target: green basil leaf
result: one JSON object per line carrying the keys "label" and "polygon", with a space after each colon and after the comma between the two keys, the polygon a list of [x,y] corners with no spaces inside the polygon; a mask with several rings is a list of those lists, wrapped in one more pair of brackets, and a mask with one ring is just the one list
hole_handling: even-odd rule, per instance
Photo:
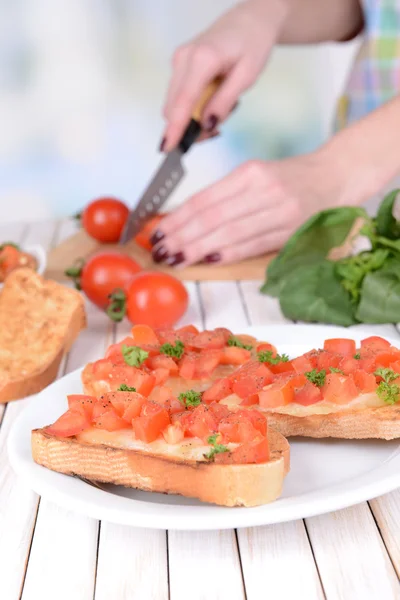
{"label": "green basil leaf", "polygon": [[300,267],[286,279],[280,295],[280,303],[282,311],[287,318],[299,321],[328,323],[346,326],[354,325],[357,321],[354,316],[354,309],[349,293],[344,289],[335,273],[335,264],[327,260],[323,260],[318,263]]}
{"label": "green basil leaf", "polygon": [[[394,240],[398,240],[400,237],[400,222],[397,221],[393,213],[396,199],[400,193],[400,189],[395,189],[385,196],[385,197],[381,203],[376,218],[376,231],[377,235]],[[400,250],[400,244],[399,246],[399,252]]]}
{"label": "green basil leaf", "polygon": [[365,276],[361,289],[361,298],[356,313],[356,318],[360,321],[366,323],[396,323],[400,322],[400,259],[392,258],[380,269]]}
{"label": "green basil leaf", "polygon": [[323,211],[313,216],[296,231],[288,241],[276,258],[271,261],[267,269],[266,280],[261,289],[262,292],[273,296],[278,296],[288,277],[300,267],[320,263],[329,253],[333,248],[340,247],[346,240],[357,218],[363,217],[368,220],[367,212],[361,207],[342,207]]}

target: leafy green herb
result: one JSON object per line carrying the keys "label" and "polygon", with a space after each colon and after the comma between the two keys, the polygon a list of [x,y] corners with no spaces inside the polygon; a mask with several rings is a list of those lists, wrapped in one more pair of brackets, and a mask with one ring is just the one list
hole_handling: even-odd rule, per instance
{"label": "leafy green herb", "polygon": [[[358,207],[342,207],[323,211],[313,216],[298,229],[287,242],[277,257],[272,260],[267,269],[267,279],[260,291],[273,296],[279,296],[290,275],[294,274],[299,267],[312,266],[326,259],[330,251],[334,248],[340,247],[347,239],[357,218],[368,218],[365,210]],[[296,296],[297,288],[292,288],[291,293]]]}
{"label": "leafy green herb", "polygon": [[391,369],[385,368],[380,368],[375,371],[374,375],[377,376],[381,377],[386,383],[390,383],[400,377],[400,374],[396,372]]}
{"label": "leafy green herb", "polygon": [[181,358],[184,352],[184,345],[180,340],[176,340],[175,345],[168,343],[163,344],[160,348],[160,352],[168,356],[173,357],[179,359]]}
{"label": "leafy green herb", "polygon": [[318,387],[322,387],[324,385],[326,377],[326,370],[324,369],[318,372],[315,368],[307,373],[306,371],[305,374],[306,378],[312,383],[318,386]]}
{"label": "leafy green herb", "polygon": [[140,367],[144,361],[149,357],[149,353],[136,346],[131,346],[123,345],[121,350],[124,358],[125,363],[129,365],[129,366]]}
{"label": "leafy green herb", "polygon": [[[362,208],[342,207],[320,212],[309,219],[288,241],[277,257],[268,266],[267,279],[260,291],[273,296],[278,296],[283,314],[291,320],[329,323],[346,326],[358,323],[400,323],[400,222],[393,212],[400,190],[394,190],[382,200],[375,219],[370,218]],[[334,262],[334,256],[352,234],[360,218],[365,221],[358,234],[367,238],[372,248]]]}
{"label": "leafy green herb", "polygon": [[217,442],[218,434],[213,434],[215,435],[210,436],[207,441],[212,447],[212,449],[204,456],[209,460],[213,460],[216,454],[225,453],[223,452],[228,452],[229,450],[225,445],[219,444]]}
{"label": "leafy green herb", "polygon": [[390,369],[386,368],[379,368],[374,374],[381,377],[382,381],[378,385],[376,392],[378,396],[386,402],[386,403],[391,405],[395,403],[400,400],[400,386],[392,382],[400,377],[400,374]]}
{"label": "leafy green herb", "polygon": [[361,359],[361,355],[360,353],[356,353],[353,358],[357,360],[360,360]]}
{"label": "leafy green herb", "polygon": [[178,400],[187,407],[195,407],[201,404],[201,393],[194,390],[188,390],[188,391],[180,393],[178,397]]}
{"label": "leafy green herb", "polygon": [[136,388],[134,387],[129,386],[123,383],[122,383],[118,389],[117,391],[134,392],[136,392]]}
{"label": "leafy green herb", "polygon": [[341,370],[341,369],[333,367],[329,367],[332,374],[333,373],[338,373],[344,375],[346,374]]}
{"label": "leafy green herb", "polygon": [[227,340],[227,345],[230,346],[242,348],[246,350],[252,350],[253,346],[242,343],[240,339],[234,336],[232,336]]}
{"label": "leafy green herb", "polygon": [[274,357],[272,351],[260,351],[257,355],[258,361],[263,363],[267,362],[273,365],[280,364],[278,363],[284,362],[288,362],[289,358],[289,356],[285,354],[280,355],[278,354]]}

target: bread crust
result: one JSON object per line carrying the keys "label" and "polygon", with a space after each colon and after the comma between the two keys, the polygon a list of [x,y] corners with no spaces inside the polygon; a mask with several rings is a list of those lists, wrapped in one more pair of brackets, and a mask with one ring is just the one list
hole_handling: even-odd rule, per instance
{"label": "bread crust", "polygon": [[[82,329],[86,327],[86,318],[83,298],[80,293],[53,281],[47,281],[30,269],[21,268],[12,272],[7,278],[6,283],[0,296],[0,403],[4,403],[37,393],[46,387],[55,380],[64,353],[68,352]],[[32,351],[29,341],[40,335],[40,343]]]}
{"label": "bread crust", "polygon": [[268,432],[270,447],[270,462],[261,464],[233,465],[224,465],[164,456],[157,456],[138,451],[112,447],[104,445],[83,443],[74,438],[58,438],[47,433],[42,428],[32,431],[32,456],[36,463],[52,470],[70,475],[76,475],[99,482],[116,484],[147,491],[181,495],[196,498],[202,501],[227,506],[243,506],[250,507],[268,503],[278,498],[281,493],[284,477],[289,469],[289,444],[282,435],[272,430]]}
{"label": "bread crust", "polygon": [[347,410],[326,414],[316,414],[308,416],[296,416],[274,412],[265,412],[268,418],[268,424],[286,437],[300,436],[304,437],[319,438],[364,439],[378,439],[389,440],[400,438],[400,406],[393,405],[374,408],[367,408],[359,410]]}

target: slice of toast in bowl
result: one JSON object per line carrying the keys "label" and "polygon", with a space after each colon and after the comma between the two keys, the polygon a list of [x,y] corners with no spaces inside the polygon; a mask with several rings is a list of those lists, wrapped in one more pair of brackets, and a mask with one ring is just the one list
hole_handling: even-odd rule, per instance
{"label": "slice of toast in bowl", "polygon": [[0,293],[0,404],[39,392],[56,378],[59,366],[64,353],[68,352],[80,332],[87,325],[83,298],[80,293],[54,281],[46,280],[30,269],[22,268],[14,271],[7,278],[4,286]]}

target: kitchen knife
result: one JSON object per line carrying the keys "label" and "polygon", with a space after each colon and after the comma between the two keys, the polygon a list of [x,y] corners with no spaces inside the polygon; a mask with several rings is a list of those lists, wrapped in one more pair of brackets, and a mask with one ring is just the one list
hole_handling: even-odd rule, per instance
{"label": "kitchen knife", "polygon": [[189,149],[200,135],[201,131],[201,118],[203,110],[205,106],[217,90],[222,80],[219,78],[213,81],[205,90],[200,100],[193,111],[191,120],[181,140],[176,148],[168,153],[141,198],[135,209],[131,211],[126,222],[120,238],[120,243],[125,244],[131,240],[143,227],[146,221],[156,214],[175,189],[185,174],[181,158]]}

